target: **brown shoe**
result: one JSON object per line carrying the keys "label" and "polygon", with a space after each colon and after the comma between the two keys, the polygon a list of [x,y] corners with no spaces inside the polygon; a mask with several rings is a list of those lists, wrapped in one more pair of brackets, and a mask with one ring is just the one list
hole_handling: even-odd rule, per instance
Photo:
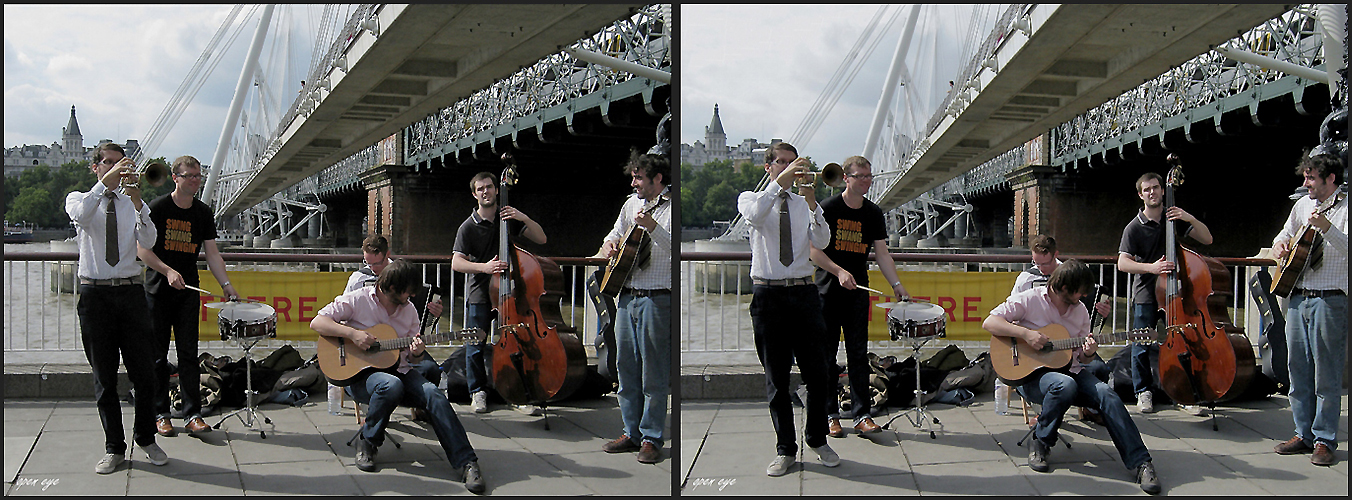
{"label": "brown shoe", "polygon": [[640,446],[634,443],[628,435],[624,434],[618,438],[603,445],[602,450],[608,453],[617,453],[630,452],[640,450]]}
{"label": "brown shoe", "polygon": [[1101,426],[1106,426],[1106,423],[1101,414],[1086,407],[1079,407],[1079,420]]}
{"label": "brown shoe", "polygon": [[1320,466],[1332,466],[1336,461],[1335,455],[1329,446],[1324,443],[1316,443],[1311,460],[1312,464]]}
{"label": "brown shoe", "polygon": [[660,461],[660,450],[652,443],[648,441],[644,441],[637,455],[637,461],[646,464],[654,464]]}
{"label": "brown shoe", "polygon": [[830,418],[828,422],[829,424],[829,429],[828,436],[836,438],[841,438],[845,437],[845,432],[841,426],[838,418]]}
{"label": "brown shoe", "polygon": [[864,417],[862,420],[854,425],[855,430],[861,433],[871,433],[878,432],[882,430],[881,426],[872,421],[871,417]]}
{"label": "brown shoe", "polygon": [[207,424],[203,420],[200,416],[193,416],[185,425],[186,431],[191,435],[196,435],[202,433],[210,432],[213,429]]}
{"label": "brown shoe", "polygon": [[1309,452],[1314,449],[1305,443],[1298,435],[1289,440],[1276,446],[1274,450],[1277,454],[1284,455],[1301,454]]}
{"label": "brown shoe", "polygon": [[166,437],[171,437],[177,434],[168,417],[158,417],[156,423],[156,430],[159,435]]}

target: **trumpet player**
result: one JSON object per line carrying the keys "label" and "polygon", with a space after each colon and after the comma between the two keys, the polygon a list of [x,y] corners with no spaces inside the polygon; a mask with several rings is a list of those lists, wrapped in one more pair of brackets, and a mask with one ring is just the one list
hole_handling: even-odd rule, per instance
{"label": "trumpet player", "polygon": [[795,462],[798,448],[791,400],[790,369],[795,357],[807,388],[805,442],[825,467],[838,467],[840,459],[827,443],[826,400],[831,398],[821,344],[826,335],[817,288],[813,284],[809,252],[812,245],[824,247],[830,240],[829,228],[816,201],[813,186],[809,184],[799,185],[799,194],[789,193],[796,179],[807,172],[808,161],[798,156],[794,147],[781,141],[766,151],[765,170],[773,179],[764,190],[739,193],[738,210],[751,226],[753,298],[750,309],[757,353],[766,374],[767,399],[776,436],[776,457],[767,468],[767,476],[781,476],[789,472]]}
{"label": "trumpet player", "polygon": [[[105,436],[105,454],[95,467],[95,473],[111,474],[125,461],[127,449],[117,388],[119,357],[125,362],[131,383],[139,395],[153,394],[155,385],[152,371],[151,322],[136,256],[136,245],[151,246],[155,240],[156,232],[149,207],[141,201],[139,187],[128,186],[118,189],[125,177],[136,175],[133,163],[118,144],[106,143],[95,150],[95,159],[91,169],[98,181],[88,192],[70,192],[65,199],[65,211],[77,227],[79,296],[77,310],[86,357],[93,369],[95,398]],[[168,457],[155,441],[153,398],[136,397],[132,438],[153,465],[166,465]]]}
{"label": "trumpet player", "polygon": [[200,416],[201,410],[198,356],[199,327],[198,314],[201,305],[198,292],[185,287],[199,285],[197,262],[199,253],[205,252],[208,267],[227,298],[235,299],[239,297],[227,276],[224,262],[215,243],[217,235],[212,208],[194,197],[203,182],[200,161],[190,155],[176,158],[169,173],[175,184],[173,191],[150,202],[151,218],[158,232],[152,246],[138,245],[138,256],[147,264],[146,297],[152,316],[156,389],[153,397],[156,415],[155,428],[160,436],[170,437],[176,434],[170,418],[168,351],[171,332],[175,338],[184,429],[191,435],[212,431]]}

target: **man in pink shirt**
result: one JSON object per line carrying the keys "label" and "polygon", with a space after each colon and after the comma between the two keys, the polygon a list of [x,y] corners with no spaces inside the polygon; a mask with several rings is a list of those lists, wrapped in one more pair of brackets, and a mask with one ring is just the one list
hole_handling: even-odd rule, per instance
{"label": "man in pink shirt", "polygon": [[1156,495],[1161,490],[1151,459],[1138,430],[1118,395],[1105,383],[1088,370],[1083,370],[1083,364],[1092,361],[1097,345],[1089,333],[1090,317],[1080,299],[1092,289],[1095,277],[1083,262],[1072,259],[1063,263],[1053,272],[1047,285],[1017,293],[992,310],[982,326],[994,336],[1009,337],[1024,340],[1032,349],[1042,349],[1051,339],[1037,330],[1054,323],[1064,327],[1073,338],[1087,338],[1082,347],[1074,348],[1070,366],[1065,369],[1036,372],[1016,388],[1025,399],[1041,402],[1042,409],[1030,443],[1029,467],[1037,472],[1050,471],[1046,458],[1050,448],[1057,440],[1057,433],[1066,412],[1072,405],[1086,406],[1096,409],[1101,415],[1124,464],[1136,473],[1136,480],[1145,492]]}
{"label": "man in pink shirt", "polygon": [[419,336],[419,316],[409,300],[421,287],[419,274],[415,266],[400,258],[382,269],[375,287],[363,287],[344,294],[320,310],[310,327],[323,336],[342,338],[362,349],[368,349],[379,339],[364,330],[383,324],[392,327],[399,337],[415,337],[410,348],[400,353],[400,360],[396,369],[384,371],[371,370],[359,376],[348,388],[355,400],[368,405],[365,423],[360,434],[355,462],[358,469],[368,472],[375,471],[374,458],[378,447],[384,440],[384,430],[393,411],[400,403],[422,409],[430,415],[434,431],[454,468],[463,471],[466,489],[474,493],[484,493],[485,486],[476,456],[463,427],[444,394],[416,370],[411,369],[410,359],[421,355],[425,346]]}

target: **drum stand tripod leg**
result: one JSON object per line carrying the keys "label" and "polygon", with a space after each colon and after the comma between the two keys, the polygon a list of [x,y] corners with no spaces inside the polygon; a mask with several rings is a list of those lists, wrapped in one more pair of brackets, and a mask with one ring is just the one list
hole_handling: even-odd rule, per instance
{"label": "drum stand tripod leg", "polygon": [[[258,393],[252,389],[252,369],[253,363],[250,350],[257,343],[258,339],[248,340],[239,340],[243,349],[246,362],[246,385],[245,392],[246,403],[245,407],[224,415],[212,428],[219,429],[225,420],[232,416],[237,416],[245,426],[252,429],[261,416],[263,423],[272,424],[271,420],[260,411],[256,409],[255,397]],[[266,434],[260,422],[259,426],[260,438],[266,439]]]}
{"label": "drum stand tripod leg", "polygon": [[[926,409],[922,398],[925,393],[921,386],[919,354],[922,347],[929,339],[928,338],[912,342],[913,356],[916,361],[916,383],[914,393],[915,408],[903,411],[900,415],[891,419],[883,428],[889,428],[892,422],[903,415],[918,429],[926,425],[929,429],[929,435],[931,439],[937,439],[934,425],[942,426],[940,420]],[[910,416],[914,411],[915,417]]]}

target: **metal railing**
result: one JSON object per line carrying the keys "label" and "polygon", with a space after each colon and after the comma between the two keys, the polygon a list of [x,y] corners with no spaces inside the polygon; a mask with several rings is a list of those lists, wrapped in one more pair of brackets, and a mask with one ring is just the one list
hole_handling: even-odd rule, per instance
{"label": "metal railing", "polygon": [[[83,351],[83,345],[75,307],[79,297],[75,270],[78,254],[66,252],[6,253],[4,259],[4,352],[63,351]],[[329,272],[354,272],[362,266],[361,254],[294,254],[222,253],[228,271]],[[553,257],[563,270],[565,288],[560,307],[564,323],[575,328],[587,347],[596,327],[596,312],[586,296],[585,281],[606,259]],[[400,256],[419,266],[425,282],[446,293],[442,300],[445,307],[439,330],[462,328],[469,307],[463,292],[468,286],[469,275],[450,270],[451,256],[426,255],[422,256]],[[258,345],[264,348],[273,348],[288,344],[298,347],[314,347],[314,341],[268,339]],[[203,349],[220,349],[232,346],[229,342],[208,339],[210,335],[202,335],[198,346]],[[199,261],[199,269],[205,269],[205,261]]]}
{"label": "metal railing", "polygon": [[[702,364],[729,364],[756,363],[755,346],[749,309],[751,289],[749,276],[750,252],[681,252],[680,347],[683,362]],[[900,271],[987,272],[1020,272],[1030,267],[1028,254],[967,254],[891,253]],[[1105,290],[1112,309],[1106,319],[1104,328],[1110,330],[1131,330],[1130,292],[1137,276],[1116,270],[1116,256],[1087,256],[1061,255],[1062,260],[1076,258],[1086,262]],[[1257,310],[1248,292],[1247,281],[1258,268],[1276,265],[1270,259],[1218,258],[1232,276],[1232,298],[1229,304],[1231,320],[1254,340],[1258,323],[1254,315]],[[891,341],[869,341],[869,350],[873,352],[900,352],[910,348]],[[945,340],[940,344],[985,349],[989,341]]]}

